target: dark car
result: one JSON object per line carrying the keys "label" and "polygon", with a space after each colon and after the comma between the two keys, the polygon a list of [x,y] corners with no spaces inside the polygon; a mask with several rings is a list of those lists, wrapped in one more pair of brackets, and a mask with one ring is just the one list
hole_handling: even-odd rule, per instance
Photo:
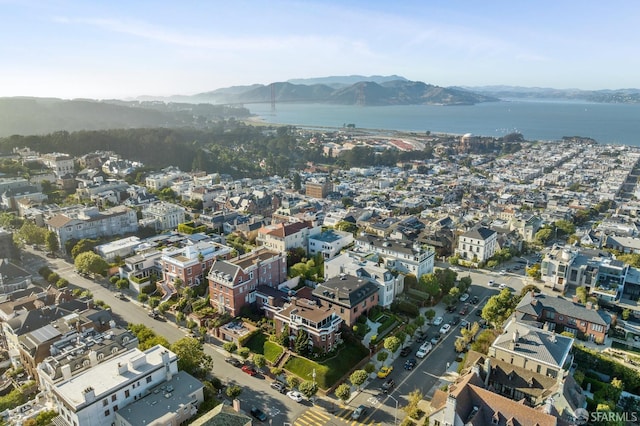
{"label": "dark car", "polygon": [[479,298],[477,296],[473,296],[471,299],[471,303],[475,305],[479,303]]}
{"label": "dark car", "polygon": [[243,364],[238,359],[231,357],[225,359],[226,362],[234,366],[239,368],[242,367]]}
{"label": "dark car", "polygon": [[158,320],[162,317],[155,311],[150,311],[149,314],[150,317],[154,319]]}
{"label": "dark car", "polygon": [[419,332],[416,337],[416,342],[420,343],[424,342],[427,338],[427,334],[423,332]]}
{"label": "dark car", "polygon": [[121,292],[120,292],[116,294],[116,297],[122,300],[128,300],[125,294]]}
{"label": "dark car", "polygon": [[405,370],[411,370],[415,367],[417,363],[416,359],[412,359],[409,359],[405,362],[404,367]]}
{"label": "dark car", "polygon": [[467,304],[466,303],[460,311],[459,314],[461,315],[465,315],[467,314],[469,309],[469,305]]}
{"label": "dark car", "polygon": [[393,379],[388,379],[382,386],[382,390],[384,393],[388,393],[395,385],[395,383]]}
{"label": "dark car", "polygon": [[263,411],[258,408],[253,407],[250,411],[250,414],[255,418],[261,422],[265,422],[267,420],[267,416]]}
{"label": "dark car", "polygon": [[455,316],[450,320],[450,324],[453,325],[455,325],[459,323],[460,322],[460,318],[459,316]]}
{"label": "dark car", "polygon": [[400,352],[400,355],[404,357],[409,355],[410,354],[412,350],[410,346],[406,346],[402,348]]}
{"label": "dark car", "polygon": [[452,313],[450,312],[455,312],[457,309],[457,305],[450,305],[446,307],[446,311]]}
{"label": "dark car", "polygon": [[367,410],[365,406],[363,405],[361,405],[357,407],[352,414],[351,417],[352,420],[358,420],[365,414]]}
{"label": "dark car", "polygon": [[476,316],[481,316],[482,314],[482,307],[481,307],[477,309],[476,312]]}

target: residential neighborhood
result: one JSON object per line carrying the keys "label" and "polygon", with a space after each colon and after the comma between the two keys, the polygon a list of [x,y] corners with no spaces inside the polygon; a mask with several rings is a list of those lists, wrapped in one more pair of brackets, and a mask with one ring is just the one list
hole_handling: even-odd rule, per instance
{"label": "residential neighborhood", "polygon": [[585,412],[627,413],[640,407],[640,203],[640,150],[626,146],[599,145],[589,139],[571,138],[554,142],[521,142],[517,153],[475,152],[471,147],[483,139],[472,135],[389,138],[376,134],[290,129],[300,143],[309,143],[329,156],[366,146],[383,156],[388,149],[434,150],[429,159],[398,162],[395,166],[331,167],[309,161],[305,169],[266,178],[236,177],[210,170],[155,169],[112,152],[92,152],[76,157],[62,152],[41,153],[22,147],[4,155],[5,164],[33,164],[34,177],[0,176],[2,199],[0,246],[0,349],[5,364],[0,385],[0,424],[21,425],[46,417],[53,425],[231,424],[352,425],[562,425],[581,424]]}

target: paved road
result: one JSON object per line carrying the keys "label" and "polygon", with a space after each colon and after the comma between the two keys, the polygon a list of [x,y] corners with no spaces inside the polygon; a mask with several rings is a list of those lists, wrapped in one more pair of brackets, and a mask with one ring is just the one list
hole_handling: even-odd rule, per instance
{"label": "paved road", "polygon": [[[148,311],[136,301],[130,300],[120,300],[116,295],[117,291],[113,286],[109,288],[97,282],[83,277],[77,274],[73,265],[60,258],[54,259],[45,257],[44,253],[29,248],[23,251],[23,267],[35,277],[39,277],[37,270],[42,266],[46,266],[68,280],[72,286],[83,288],[91,291],[95,300],[102,300],[112,308],[114,318],[119,325],[125,326],[129,323],[141,323],[146,325],[156,333],[165,337],[171,343],[176,341],[188,334],[187,330],[178,327],[172,322],[154,320],[148,316]],[[227,384],[236,384],[242,387],[243,391],[239,398],[242,409],[248,412],[252,406],[258,407],[268,414],[274,426],[292,422],[312,406],[310,403],[298,403],[270,388],[270,381],[260,376],[252,377],[223,361],[226,357],[225,352],[218,346],[211,344],[205,344],[204,351],[212,356],[214,363],[213,374]]]}

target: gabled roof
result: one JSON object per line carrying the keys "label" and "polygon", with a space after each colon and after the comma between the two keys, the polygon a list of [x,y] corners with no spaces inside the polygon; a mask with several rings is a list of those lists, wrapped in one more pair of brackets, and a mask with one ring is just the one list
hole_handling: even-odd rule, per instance
{"label": "gabled roof", "polygon": [[480,228],[475,228],[468,231],[461,236],[465,237],[483,241],[488,239],[496,233],[496,232],[488,228],[484,227],[478,227]]}
{"label": "gabled roof", "polygon": [[378,286],[368,279],[345,274],[341,276],[332,278],[318,285],[312,295],[324,300],[330,300],[335,303],[352,307],[378,292]]}
{"label": "gabled roof", "polygon": [[530,292],[525,294],[516,308],[516,311],[533,316],[542,320],[543,310],[546,311],[554,312],[558,315],[562,315],[596,324],[602,325],[606,327],[608,323],[598,311],[594,309],[588,309],[584,306],[567,299]]}

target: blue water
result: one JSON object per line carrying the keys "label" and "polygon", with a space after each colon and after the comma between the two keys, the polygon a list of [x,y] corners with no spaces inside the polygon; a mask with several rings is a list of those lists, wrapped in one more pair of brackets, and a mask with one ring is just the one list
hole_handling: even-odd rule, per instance
{"label": "blue water", "polygon": [[441,133],[460,134],[470,133],[483,136],[500,136],[513,132],[521,132],[527,140],[557,140],[565,136],[577,136],[590,137],[604,144],[619,144],[640,146],[640,104],[606,104],[575,101],[532,101],[511,100],[499,102],[485,103],[470,106],[440,106],[420,105],[371,107],[313,104],[276,103],[276,112],[272,113],[270,104],[253,104],[245,105],[250,111],[269,123],[288,124],[303,127],[340,127],[351,122],[359,128]]}

